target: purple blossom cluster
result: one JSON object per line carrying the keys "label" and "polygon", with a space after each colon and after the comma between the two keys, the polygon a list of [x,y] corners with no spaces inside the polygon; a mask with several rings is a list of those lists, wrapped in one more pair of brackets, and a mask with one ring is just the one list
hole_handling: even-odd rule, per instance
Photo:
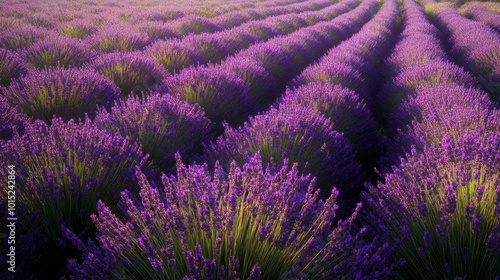
{"label": "purple blossom cluster", "polygon": [[[72,120],[65,122],[59,118],[55,118],[50,126],[39,120],[24,125],[25,133],[21,136],[16,134],[11,140],[6,142],[0,141],[0,159],[7,165],[14,165],[16,169],[16,185],[17,201],[22,202],[25,208],[23,215],[17,218],[23,222],[32,219],[31,215],[39,215],[43,237],[48,243],[42,246],[43,250],[35,252],[44,261],[65,261],[64,245],[61,241],[61,225],[68,227],[83,238],[95,235],[95,229],[90,220],[90,214],[95,212],[98,199],[110,203],[117,203],[121,190],[128,189],[132,191],[136,188],[137,181],[134,175],[135,166],[142,166],[145,172],[149,172],[152,168],[143,155],[140,146],[133,143],[127,138],[111,135],[99,129],[88,120],[84,123],[77,123]],[[1,168],[2,184],[7,185],[7,168]],[[29,239],[29,232],[19,232],[19,239],[23,236]],[[25,240],[18,239],[16,244],[22,247]],[[8,189],[4,188],[1,194],[3,199]]]}
{"label": "purple blossom cluster", "polygon": [[12,79],[18,78],[23,75],[26,75],[32,68],[30,64],[26,62],[23,58],[10,51],[6,49],[0,49],[0,86],[9,86]]}
{"label": "purple blossom cluster", "polygon": [[224,168],[228,171],[230,163],[234,160],[240,165],[248,161],[258,150],[262,156],[264,163],[268,164],[274,168],[281,168],[284,159],[288,159],[291,166],[295,162],[299,163],[299,169],[306,174],[311,174],[317,178],[317,187],[323,190],[322,196],[328,195],[334,185],[339,189],[341,199],[346,200],[358,192],[361,176],[360,166],[355,160],[351,145],[342,134],[333,130],[331,121],[321,114],[313,111],[312,109],[295,104],[270,110],[264,114],[253,117],[241,127],[235,130],[226,125],[224,134],[215,141],[206,147],[205,156],[207,161],[212,162],[219,161]]}
{"label": "purple blossom cluster", "polygon": [[119,96],[119,90],[111,81],[91,70],[72,68],[68,69],[60,68],[49,68],[44,70],[30,72],[26,75],[12,81],[10,87],[1,87],[1,91],[8,101],[11,106],[16,106],[29,116],[50,123],[54,115],[62,118],[67,121],[72,118],[84,118],[86,114],[92,118],[94,117],[97,110],[97,105],[110,108],[113,103]]}
{"label": "purple blossom cluster", "polygon": [[130,94],[135,94],[152,89],[163,82],[161,81],[168,75],[161,65],[157,63],[154,59],[147,57],[140,52],[112,52],[114,53],[100,55],[93,60],[88,66],[110,80],[121,89],[121,93],[124,97]]}
{"label": "purple blossom cluster", "polygon": [[7,28],[4,30],[0,31],[0,47],[13,51],[17,51],[19,49],[26,48],[30,46],[38,41],[51,36],[53,34],[48,29],[26,25],[19,25],[11,28]]}
{"label": "purple blossom cluster", "polygon": [[239,122],[242,117],[242,112],[248,111],[247,106],[252,103],[248,94],[249,87],[247,83],[233,73],[215,65],[208,65],[210,66],[197,68],[193,67],[183,70],[178,74],[167,77],[164,81],[164,91],[182,100],[186,100],[191,103],[196,103],[203,108],[208,118],[215,123],[220,125],[224,119],[233,122]]}
{"label": "purple blossom cluster", "polygon": [[96,33],[99,29],[97,25],[90,22],[86,20],[80,19],[76,19],[71,21],[70,21],[60,25],[58,28],[58,32],[62,35],[67,35],[73,38],[84,39]]}
{"label": "purple blossom cluster", "polygon": [[353,150],[356,154],[356,159],[363,163],[367,163],[371,160],[376,159],[378,151],[377,147],[380,141],[377,132],[377,123],[374,119],[370,110],[362,99],[353,91],[338,85],[332,85],[328,83],[312,82],[292,90],[288,89],[283,97],[276,102],[276,106],[280,108],[291,106],[299,106],[312,109],[316,112],[320,113],[330,120],[333,130],[343,133],[345,137],[353,145]]}
{"label": "purple blossom cluster", "polygon": [[122,192],[122,199],[125,206],[126,218],[125,222],[118,218],[105,203],[99,202],[97,215],[92,216],[98,230],[98,244],[91,242],[87,245],[69,231],[65,233],[84,253],[83,263],[71,259],[68,268],[74,279],[86,279],[93,278],[106,279],[136,277],[147,279],[243,279],[315,278],[328,279],[344,277],[353,278],[360,268],[353,265],[354,254],[367,252],[372,248],[361,240],[365,229],[352,233],[354,219],[359,211],[360,204],[352,216],[332,229],[332,219],[335,215],[337,193],[335,189],[327,200],[318,200],[318,192],[314,191],[314,181],[308,176],[300,176],[296,164],[290,170],[285,159],[282,167],[274,170],[265,168],[258,153],[240,168],[233,162],[228,173],[217,163],[212,175],[206,164],[185,167],[177,156],[177,177],[162,176],[163,188],[149,183],[141,171],[136,172],[140,186],[139,199],[127,191]]}
{"label": "purple blossom cluster", "polygon": [[15,107],[12,107],[8,102],[6,98],[0,95],[0,140],[9,140],[16,134],[20,135],[24,134],[24,128],[27,122],[29,122],[29,118],[23,113]]}
{"label": "purple blossom cluster", "polygon": [[57,67],[79,67],[96,56],[96,52],[92,49],[90,45],[75,39],[64,37],[51,37],[38,42],[32,45],[23,52],[23,57],[35,67],[41,69],[52,66]]}
{"label": "purple blossom cluster", "polygon": [[134,31],[132,27],[115,24],[116,25],[108,25],[99,29],[95,34],[84,40],[88,41],[96,50],[104,52],[109,53],[117,51],[130,51],[141,50],[149,44],[149,37],[145,33],[141,33],[137,31]]}
{"label": "purple blossom cluster", "polygon": [[170,95],[161,95],[156,93],[143,96],[143,98],[132,96],[125,100],[120,100],[111,108],[111,112],[101,109],[93,122],[99,127],[112,133],[127,137],[132,141],[140,143],[144,154],[148,154],[153,161],[163,172],[172,173],[175,161],[174,156],[177,151],[186,158],[199,151],[203,142],[210,141],[212,137],[213,125],[205,115],[204,111],[196,104],[192,104]]}
{"label": "purple blossom cluster", "polygon": [[[368,218],[377,231],[396,243],[398,249],[394,253],[396,258],[403,257],[407,259],[407,265],[403,265],[399,272],[400,278],[427,279],[441,274],[448,278],[465,277],[470,274],[483,279],[494,279],[500,275],[498,264],[500,260],[500,232],[499,205],[500,190],[499,186],[500,136],[498,129],[493,133],[481,134],[476,131],[453,137],[449,135],[436,145],[426,145],[422,154],[413,150],[401,164],[385,177],[385,183],[370,188],[371,196],[365,197],[370,208],[375,210]],[[496,124],[499,119],[497,113]]]}

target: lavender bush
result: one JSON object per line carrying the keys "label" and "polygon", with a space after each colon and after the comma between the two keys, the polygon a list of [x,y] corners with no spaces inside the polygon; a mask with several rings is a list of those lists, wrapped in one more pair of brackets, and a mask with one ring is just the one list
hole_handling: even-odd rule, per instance
{"label": "lavender bush", "polygon": [[24,128],[29,119],[25,114],[21,112],[16,108],[10,106],[6,98],[0,95],[0,140],[9,140],[16,134],[20,135],[24,134]]}
{"label": "lavender bush", "polygon": [[379,103],[378,105],[379,113],[386,122],[392,120],[392,115],[402,103],[410,96],[414,94],[416,89],[420,87],[451,83],[456,83],[469,88],[478,86],[478,82],[473,76],[455,64],[447,61],[428,61],[423,63],[413,64],[409,64],[402,69],[394,79],[389,83],[384,85],[377,96]]}
{"label": "lavender bush", "polygon": [[89,60],[93,59],[97,54],[91,47],[91,46],[75,39],[62,37],[53,37],[40,41],[30,46],[24,53],[24,57],[34,66],[39,69],[47,68],[51,66],[64,67],[80,67]]}
{"label": "lavender bush", "polygon": [[146,33],[151,41],[164,40],[175,38],[180,38],[181,36],[180,32],[175,29],[171,24],[162,22],[154,21],[143,21],[135,25],[138,31]]}
{"label": "lavender bush", "polygon": [[90,242],[88,246],[68,231],[67,236],[84,252],[83,264],[73,259],[67,266],[74,279],[142,278],[146,279],[234,279],[326,278],[333,279],[355,276],[355,254],[366,250],[356,250],[364,230],[351,234],[354,220],[360,209],[360,204],[353,215],[333,228],[331,223],[337,208],[335,202],[337,193],[334,189],[327,200],[318,200],[318,192],[314,192],[314,179],[298,175],[297,164],[289,169],[285,160],[282,168],[273,172],[264,168],[259,153],[240,169],[234,161],[227,175],[218,163],[212,176],[206,165],[185,167],[177,156],[177,178],[162,176],[163,188],[149,183],[139,170],[136,174],[141,188],[139,199],[126,191],[121,194],[128,218],[123,222],[101,201],[98,207],[98,215],[92,215],[98,229],[98,244]]}
{"label": "lavender bush", "polygon": [[149,41],[149,37],[144,33],[133,31],[133,27],[127,27],[116,25],[110,25],[100,29],[97,33],[88,38],[88,41],[93,45],[95,49],[103,52],[110,53],[116,51],[133,51],[142,49],[148,45]]}
{"label": "lavender bush", "polygon": [[235,160],[240,164],[247,162],[255,152],[260,151],[265,163],[280,168],[284,158],[288,158],[290,165],[294,162],[298,163],[299,170],[304,173],[311,174],[317,178],[317,187],[323,190],[322,196],[328,195],[334,185],[340,192],[340,198],[342,203],[355,197],[360,188],[362,175],[359,164],[354,160],[355,154],[350,143],[345,139],[343,135],[333,130],[330,120],[309,108],[293,105],[278,110],[273,109],[264,114],[253,117],[240,128],[234,130],[226,125],[224,135],[218,138],[217,141],[208,145],[205,156],[209,162],[219,161],[224,168],[228,169],[231,161]]}
{"label": "lavender bush", "polygon": [[220,30],[220,27],[210,19],[201,16],[195,15],[191,15],[184,17],[178,21],[175,25],[176,29],[184,35],[191,33],[199,34],[202,33],[209,32],[211,33]]}
{"label": "lavender bush", "polygon": [[245,113],[249,111],[248,106],[254,103],[248,93],[249,88],[248,84],[234,74],[215,65],[208,65],[210,66],[197,68],[193,67],[185,69],[178,74],[167,77],[164,81],[165,88],[164,91],[178,97],[191,103],[197,103],[203,108],[208,118],[220,126],[223,120],[225,120],[233,124],[238,123],[245,117]]}
{"label": "lavender bush", "polygon": [[306,108],[310,108],[330,119],[334,130],[344,133],[344,135],[351,143],[356,154],[358,160],[365,163],[375,160],[379,152],[380,137],[377,133],[377,124],[363,100],[353,91],[342,87],[338,85],[333,86],[329,84],[317,83],[311,83],[292,90],[288,90],[283,97],[276,102],[276,106],[283,107],[291,105],[298,105]]}
{"label": "lavender bush", "polygon": [[366,195],[369,206],[374,212],[367,221],[375,227],[377,231],[398,247],[393,257],[406,259],[406,264],[402,266],[398,274],[398,279],[409,279],[462,278],[497,279],[500,274],[500,187],[500,167],[500,135],[497,131],[484,135],[471,132],[454,138],[447,136],[439,144],[425,147],[423,153],[417,153],[414,149],[401,164],[385,177],[385,183],[379,183],[377,187],[370,187],[371,195]]}
{"label": "lavender bush", "polygon": [[202,56],[204,60],[209,61],[214,63],[218,63],[224,59],[229,53],[229,48],[227,44],[223,38],[225,36],[215,36],[211,34],[199,34],[201,35],[188,36],[183,40],[183,44],[190,46],[198,53]]}
{"label": "lavender bush", "polygon": [[69,22],[59,26],[58,31],[61,35],[68,35],[74,38],[80,39],[84,39],[94,34],[98,31],[98,27],[94,24],[85,20],[76,20]]}
{"label": "lavender bush", "polygon": [[24,48],[28,47],[34,43],[40,40],[48,37],[51,33],[47,29],[25,25],[21,25],[11,28],[9,28],[0,32],[0,47],[14,51]]}
{"label": "lavender bush", "polygon": [[201,55],[201,54],[192,47],[184,43],[180,40],[171,40],[167,41],[158,41],[148,47],[144,52],[146,56],[154,58],[157,62],[163,65],[166,70],[170,72],[174,72],[179,71],[188,66],[195,65],[199,63],[206,63],[205,59]]}
{"label": "lavender bush", "polygon": [[[135,190],[137,182],[133,175],[134,165],[144,166],[146,172],[151,168],[142,154],[141,147],[131,143],[129,139],[111,135],[97,128],[88,121],[84,124],[79,124],[71,120],[67,123],[58,118],[53,120],[50,127],[40,120],[25,126],[26,133],[21,137],[16,135],[10,141],[0,143],[0,159],[7,165],[14,165],[16,170],[16,200],[24,211],[15,212],[21,224],[38,216],[40,228],[39,250],[31,253],[32,257],[24,260],[36,276],[52,278],[60,276],[60,269],[47,270],[48,266],[60,267],[68,257],[76,257],[75,252],[65,244],[61,238],[61,225],[69,228],[83,238],[95,236],[95,228],[90,220],[90,214],[94,213],[99,199],[112,203],[117,203],[120,192],[125,189]],[[22,246],[29,246],[30,234],[26,232],[19,232],[18,247],[23,250],[28,250]],[[1,168],[2,184],[7,185],[7,168]],[[6,198],[3,191],[2,200]]]}
{"label": "lavender bush", "polygon": [[27,74],[29,70],[33,67],[27,62],[14,53],[8,50],[4,49],[0,49],[0,86],[9,86],[12,79],[18,78],[23,75]]}
{"label": "lavender bush", "polygon": [[191,104],[170,95],[161,95],[156,93],[143,96],[143,98],[132,96],[125,100],[119,100],[110,112],[101,109],[95,119],[95,123],[100,127],[118,135],[127,136],[132,140],[141,144],[144,154],[149,154],[151,158],[162,171],[172,173],[174,165],[174,154],[178,152],[187,158],[193,153],[199,151],[202,143],[211,140],[214,127],[201,108],[196,104]]}
{"label": "lavender bush", "polygon": [[137,164],[144,165],[145,160],[140,147],[131,143],[129,139],[111,135],[88,123],[80,124],[73,121],[65,122],[61,119],[55,118],[50,126],[40,121],[25,125],[26,132],[23,137],[15,135],[10,142],[1,143],[2,148],[1,157],[6,164],[16,165],[19,183],[19,200],[29,203],[31,211],[40,209],[42,218],[47,224],[44,228],[44,232],[54,243],[59,236],[60,225],[63,224],[79,233],[88,228],[90,215],[94,210],[98,199],[103,199],[110,202],[115,201],[121,190],[134,187],[134,179],[130,171]]}
{"label": "lavender bush", "polygon": [[126,96],[130,94],[137,94],[142,91],[146,91],[153,88],[162,82],[162,81],[167,75],[164,69],[153,59],[145,56],[139,52],[113,52],[115,53],[106,54],[99,56],[94,60],[93,60],[89,66],[102,75],[115,83],[121,90],[122,95]]}
{"label": "lavender bush", "polygon": [[94,117],[97,109],[96,104],[106,108],[110,108],[114,100],[119,97],[119,89],[111,82],[102,76],[90,70],[78,69],[49,68],[41,71],[34,71],[25,76],[13,81],[9,87],[2,87],[1,90],[9,102],[13,106],[17,106],[26,114],[31,117],[50,123],[54,115],[61,117],[66,121],[72,118],[82,118],[87,114],[92,118]]}

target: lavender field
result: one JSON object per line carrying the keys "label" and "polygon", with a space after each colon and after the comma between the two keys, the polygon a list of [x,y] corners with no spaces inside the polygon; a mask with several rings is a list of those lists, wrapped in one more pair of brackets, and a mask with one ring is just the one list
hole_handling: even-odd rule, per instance
{"label": "lavender field", "polygon": [[346,279],[485,279],[500,280],[500,2],[436,2],[432,0],[77,0],[32,1],[4,0],[0,1],[0,244],[0,279]]}

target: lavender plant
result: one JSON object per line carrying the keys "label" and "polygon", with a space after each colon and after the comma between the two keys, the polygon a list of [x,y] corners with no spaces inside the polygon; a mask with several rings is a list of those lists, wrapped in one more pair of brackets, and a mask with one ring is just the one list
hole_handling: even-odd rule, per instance
{"label": "lavender plant", "polygon": [[14,53],[5,49],[0,49],[0,86],[9,86],[12,79],[18,78],[23,75],[26,75],[31,68],[31,65]]}
{"label": "lavender plant", "polygon": [[297,105],[308,108],[320,113],[330,120],[335,131],[342,132],[346,138],[350,141],[356,154],[356,159],[364,163],[370,162],[374,160],[378,157],[380,148],[380,137],[377,133],[377,124],[365,103],[356,93],[351,90],[343,88],[338,85],[333,86],[329,84],[317,83],[311,83],[292,90],[288,89],[283,97],[276,102],[276,106],[282,108],[291,105]]}
{"label": "lavender plant", "polygon": [[90,70],[78,69],[49,68],[41,71],[34,71],[25,76],[13,81],[9,87],[2,87],[1,90],[9,102],[13,106],[17,106],[27,115],[44,121],[50,123],[54,114],[66,120],[73,118],[82,118],[87,114],[92,118],[94,117],[97,109],[96,104],[106,108],[110,108],[114,100],[119,97],[119,89],[111,82],[102,76]]}
{"label": "lavender plant", "polygon": [[[61,264],[65,263],[69,257],[76,257],[75,253],[61,238],[61,226],[65,226],[83,238],[95,236],[95,228],[90,219],[90,214],[95,212],[98,199],[113,205],[118,202],[119,194],[124,189],[135,190],[137,182],[133,170],[136,165],[143,166],[146,173],[150,167],[141,151],[141,147],[131,143],[129,139],[111,135],[97,128],[88,121],[80,124],[73,121],[66,122],[58,118],[53,120],[50,127],[40,120],[25,126],[26,133],[21,137],[16,135],[10,141],[0,143],[0,159],[7,165],[16,165],[16,200],[19,205],[25,205],[24,212],[16,212],[20,222],[28,221],[38,214],[41,225],[40,251],[34,252],[33,258],[27,259],[28,265],[36,271],[38,276],[52,278],[61,276]],[[20,249],[30,238],[23,232],[19,232],[20,238],[24,235],[26,239],[18,239]],[[1,168],[2,184],[6,185],[7,169]],[[51,271],[46,269],[53,265]],[[46,243],[41,242],[46,238]],[[2,201],[6,197],[2,195]]]}
{"label": "lavender plant", "polygon": [[94,122],[101,128],[105,129],[115,134],[121,135],[141,144],[144,154],[149,154],[151,158],[162,171],[172,174],[175,163],[173,155],[177,152],[186,157],[200,150],[202,143],[211,140],[214,127],[201,108],[196,104],[191,104],[170,95],[155,94],[146,95],[141,98],[134,96],[116,103],[111,112],[101,109],[96,117]]}
{"label": "lavender plant", "polygon": [[218,36],[211,34],[199,34],[201,35],[188,36],[183,40],[183,44],[190,46],[198,53],[202,56],[204,60],[209,61],[214,63],[218,63],[224,59],[225,57],[229,55],[229,49],[223,37],[225,36]]}
{"label": "lavender plant", "polygon": [[0,47],[3,48],[14,51],[24,48],[28,47],[34,43],[49,36],[50,32],[46,29],[27,25],[21,25],[1,31],[0,42]]}
{"label": "lavender plant", "polygon": [[97,215],[92,216],[99,230],[97,245],[91,241],[87,246],[67,230],[67,235],[84,253],[83,263],[71,259],[67,267],[74,278],[95,279],[128,278],[153,279],[271,279],[291,278],[332,279],[350,278],[356,274],[354,253],[367,252],[367,247],[359,246],[364,230],[351,234],[354,219],[360,210],[360,204],[353,215],[333,228],[331,223],[337,208],[335,201],[337,193],[334,189],[328,200],[318,200],[318,192],[314,192],[314,180],[309,176],[299,176],[296,163],[290,170],[285,160],[283,167],[274,171],[264,168],[259,153],[240,169],[234,161],[227,175],[218,163],[212,175],[206,164],[185,167],[177,156],[177,178],[162,176],[163,187],[150,184],[140,170],[136,173],[141,187],[139,199],[125,191],[121,194],[127,215],[125,222],[121,221],[103,202],[99,202]]}
{"label": "lavender plant", "polygon": [[208,118],[220,127],[221,123],[225,120],[233,124],[239,123],[249,111],[248,107],[254,103],[248,94],[249,86],[240,78],[235,74],[215,65],[210,65],[206,67],[191,67],[184,70],[177,74],[166,78],[164,82],[166,92],[189,102],[199,104],[204,110]]}
{"label": "lavender plant", "polygon": [[116,51],[133,51],[140,50],[147,46],[149,42],[149,37],[144,33],[133,31],[133,27],[125,27],[121,26],[114,24],[116,25],[110,25],[100,29],[97,33],[88,38],[88,41],[92,44],[95,49],[103,52],[110,53]]}
{"label": "lavender plant", "polygon": [[184,17],[177,22],[176,22],[175,26],[179,32],[184,35],[191,33],[198,34],[207,32],[212,33],[220,30],[220,27],[212,20],[208,18],[202,16],[194,15],[191,15]]}
{"label": "lavender plant", "polygon": [[62,37],[52,37],[38,42],[32,45],[23,52],[24,57],[34,66],[39,69],[41,69],[52,66],[63,67],[79,67],[88,61],[94,58],[97,54],[91,47],[91,46],[75,39]]}
{"label": "lavender plant", "polygon": [[273,101],[275,96],[278,91],[278,84],[264,67],[261,61],[246,57],[233,56],[227,59],[221,66],[227,70],[234,73],[244,81],[250,85],[248,95],[252,97],[253,100],[261,106],[255,106],[255,110],[260,111]]}
{"label": "lavender plant", "polygon": [[201,55],[201,54],[192,47],[184,43],[180,40],[170,40],[168,41],[158,41],[146,48],[144,52],[146,56],[153,58],[164,67],[167,71],[172,73],[181,70],[186,67],[193,65],[206,63],[205,59]]}
{"label": "lavender plant", "polygon": [[284,158],[288,158],[290,165],[297,161],[300,172],[311,174],[317,178],[317,187],[323,190],[322,196],[328,195],[334,185],[340,192],[340,199],[342,203],[353,199],[357,194],[361,185],[362,172],[360,170],[360,164],[354,160],[355,154],[350,143],[346,140],[342,134],[333,130],[330,120],[309,108],[291,105],[281,109],[273,109],[264,114],[253,117],[240,128],[234,130],[226,125],[224,135],[220,137],[213,143],[207,146],[205,154],[206,159],[212,163],[219,159],[222,166],[228,170],[230,162],[234,160],[241,164],[247,162],[255,152],[260,151],[265,163],[280,168]]}
{"label": "lavender plant", "polygon": [[141,32],[146,33],[151,41],[164,40],[176,38],[180,38],[181,36],[180,32],[175,29],[171,24],[162,22],[154,21],[142,21],[135,26]]}
{"label": "lavender plant", "polygon": [[369,92],[365,79],[356,68],[348,63],[331,60],[323,60],[321,62],[308,67],[296,78],[293,81],[290,85],[292,87],[297,87],[311,83],[321,83],[333,85],[338,85],[353,90],[358,94],[365,95],[366,92]]}
{"label": "lavender plant", "polygon": [[162,80],[167,76],[166,71],[153,59],[145,56],[139,52],[113,52],[115,53],[106,54],[99,56],[93,61],[91,62],[90,67],[107,78],[115,83],[121,90],[122,95],[126,96],[130,94],[135,94],[152,89],[163,81]]}
{"label": "lavender plant", "polygon": [[84,39],[94,34],[98,31],[98,27],[90,22],[86,20],[76,20],[69,22],[59,26],[58,31],[61,35],[68,35],[74,38],[80,39]]}
{"label": "lavender plant", "polygon": [[147,166],[140,146],[131,143],[130,139],[117,136],[113,136],[99,129],[88,121],[84,123],[77,123],[72,120],[65,122],[59,118],[55,118],[50,126],[40,121],[36,121],[25,126],[26,132],[24,137],[14,136],[11,141],[1,143],[2,150],[0,155],[6,164],[15,165],[18,173],[19,201],[28,203],[30,211],[41,210],[41,217],[46,224],[44,228],[44,233],[51,241],[56,242],[59,237],[61,223],[72,229],[79,234],[90,227],[90,214],[94,211],[98,198],[109,202],[116,202],[121,190],[128,188],[133,190],[135,186],[133,174],[134,165]]}
{"label": "lavender plant", "polygon": [[386,175],[385,182],[370,187],[370,195],[365,196],[370,208],[374,211],[367,220],[377,231],[398,248],[394,253],[395,258],[404,258],[406,262],[397,275],[398,279],[474,278],[483,279],[494,279],[500,276],[500,187],[500,167],[500,136],[498,130],[492,133],[483,133],[475,131],[457,137],[447,136],[438,144],[425,147],[423,153],[418,153],[414,150],[391,173]]}
{"label": "lavender plant", "polygon": [[415,94],[415,90],[421,87],[454,83],[470,88],[478,86],[478,82],[473,76],[455,64],[447,61],[429,61],[417,64],[410,64],[404,67],[390,83],[384,85],[377,96],[379,102],[378,106],[380,114],[385,121],[392,120],[392,115],[402,103],[410,96]]}
{"label": "lavender plant", "polygon": [[7,99],[0,95],[0,140],[9,140],[16,134],[20,135],[24,134],[25,129],[24,128],[29,119],[25,114],[21,112],[16,108],[9,105]]}

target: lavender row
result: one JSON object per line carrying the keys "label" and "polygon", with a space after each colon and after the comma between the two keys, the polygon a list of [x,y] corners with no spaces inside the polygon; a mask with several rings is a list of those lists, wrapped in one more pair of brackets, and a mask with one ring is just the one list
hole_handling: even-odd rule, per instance
{"label": "lavender row", "polygon": [[[263,15],[256,14],[251,12],[247,15],[242,11],[235,15],[229,14],[220,18],[207,18],[200,16],[192,15],[175,20],[167,23],[163,22],[144,23],[136,25],[117,20],[111,20],[98,16],[94,18],[90,17],[76,20],[74,24],[70,23],[60,28],[58,32],[78,38],[84,39],[95,48],[102,51],[109,52],[116,50],[133,50],[142,48],[156,40],[163,38],[179,38],[187,35],[192,32],[196,33],[213,32],[236,26],[248,21],[274,15],[305,11],[312,7],[308,4],[298,3],[301,5],[295,5],[289,9],[276,10],[276,14],[271,13]],[[53,27],[42,24],[24,25],[10,27],[2,31],[3,38],[0,41],[0,46],[6,48],[13,50],[28,46],[37,40],[54,36]],[[330,5],[331,1],[322,0],[317,4],[318,8]]]}
{"label": "lavender row", "polygon": [[492,100],[500,102],[500,34],[495,31],[483,23],[477,22],[466,18],[462,16],[455,10],[448,7],[433,6],[435,8],[428,11],[433,13],[433,20],[437,23],[444,34],[449,37],[448,43],[451,45],[451,55],[458,63],[467,69],[477,77],[483,86],[485,90],[489,92]]}
{"label": "lavender row", "polygon": [[484,6],[479,2],[469,2],[464,5],[460,7],[459,12],[463,15],[467,17],[484,23],[493,28],[498,32],[500,32],[500,14],[486,10]]}
{"label": "lavender row", "polygon": [[[240,164],[246,162],[250,156],[259,150],[265,161],[272,165],[280,165],[284,158],[288,158],[292,162],[299,162],[299,171],[316,176],[317,187],[322,190],[321,196],[327,196],[333,186],[338,187],[340,195],[339,199],[342,214],[349,213],[346,205],[353,206],[352,197],[362,184],[363,177],[359,164],[355,161],[352,146],[344,136],[336,130],[336,125],[331,119],[309,107],[298,104],[291,104],[283,107],[274,108],[269,111],[250,118],[244,125],[236,129],[230,127],[226,125],[224,134],[206,148],[204,160],[212,163],[218,160],[225,169],[229,168],[230,161],[235,160]],[[364,6],[375,11],[376,3],[365,2],[350,14],[362,13],[359,28],[372,17],[372,13],[367,13],[360,8]]]}
{"label": "lavender row", "polygon": [[355,33],[373,14],[376,10],[375,4],[371,1],[359,6],[350,12],[337,17],[333,20],[301,29],[286,36],[279,36],[264,43],[253,45],[231,57],[219,65],[212,65],[188,68],[175,75],[170,76],[165,79],[162,91],[179,97],[192,103],[198,103],[205,111],[208,117],[219,126],[224,120],[233,125],[240,124],[250,113],[259,111],[275,99],[279,92],[279,87],[283,86],[312,61],[320,57],[330,47]]}
{"label": "lavender row", "polygon": [[331,20],[335,17],[348,11],[358,5],[360,1],[343,1],[317,11],[310,11],[289,15],[273,16],[262,20],[250,22],[234,28],[215,33],[194,35],[188,36],[180,40],[161,40],[154,43],[143,51],[148,56],[154,58],[166,68],[170,73],[198,63],[204,64],[209,62],[218,63],[225,58],[255,43],[261,43],[273,37],[292,33],[303,27],[311,26],[323,21]]}
{"label": "lavender row", "polygon": [[[384,182],[371,187],[363,197],[370,210],[363,213],[369,226],[384,239],[395,246],[390,257],[393,263],[404,263],[394,276],[404,279],[432,279],[438,277],[462,279],[470,275],[486,279],[494,279],[500,275],[500,270],[496,267],[500,262],[499,238],[500,232],[500,189],[497,185],[500,181],[500,135],[499,131],[500,113],[484,92],[478,90],[472,76],[449,62],[439,39],[439,32],[428,22],[422,9],[412,0],[403,1],[406,15],[402,37],[395,49],[394,53],[387,61],[387,70],[397,75],[392,81],[392,86],[397,86],[402,91],[385,92],[381,99],[393,98],[392,103],[397,111],[392,115],[390,124],[400,128],[396,132],[396,149],[389,150],[389,157],[401,157],[398,165],[386,170]],[[397,106],[394,100],[408,99]]]}
{"label": "lavender row", "polygon": [[[129,21],[133,23],[145,20],[152,21],[167,22],[187,16],[192,15],[197,15],[211,18],[228,14],[238,10],[247,10],[253,14],[258,13],[262,15],[268,11],[271,13],[281,9],[289,5],[298,4],[296,0],[288,1],[268,1],[264,3],[248,3],[248,1],[216,2],[210,8],[203,4],[199,6],[199,2],[192,2],[191,5],[177,5],[171,2],[167,6],[160,3],[147,2],[142,5],[131,3],[124,4],[118,3],[104,3],[100,5],[96,5],[96,3],[86,3],[82,6],[69,1],[57,1],[49,3],[33,3],[25,4],[4,2],[2,8],[3,24],[17,24],[21,23],[16,19],[25,19],[32,24],[42,24],[48,27],[57,25],[59,23],[69,22],[73,20],[78,20],[90,14],[97,15],[104,19],[116,15],[116,19]],[[104,18],[102,14],[108,14]]]}
{"label": "lavender row", "polygon": [[377,86],[377,70],[395,42],[397,31],[397,16],[399,12],[397,3],[390,1],[386,1],[378,14],[357,33],[352,37],[332,49],[320,60],[307,68],[289,84],[289,88],[284,97],[277,101],[277,106],[287,106],[291,104],[299,104],[305,107],[310,107],[323,114],[331,120],[335,130],[343,133],[353,146],[356,154],[356,159],[365,164],[372,165],[378,156],[380,148],[380,137],[377,132],[378,126],[370,110],[374,100],[374,90]]}

